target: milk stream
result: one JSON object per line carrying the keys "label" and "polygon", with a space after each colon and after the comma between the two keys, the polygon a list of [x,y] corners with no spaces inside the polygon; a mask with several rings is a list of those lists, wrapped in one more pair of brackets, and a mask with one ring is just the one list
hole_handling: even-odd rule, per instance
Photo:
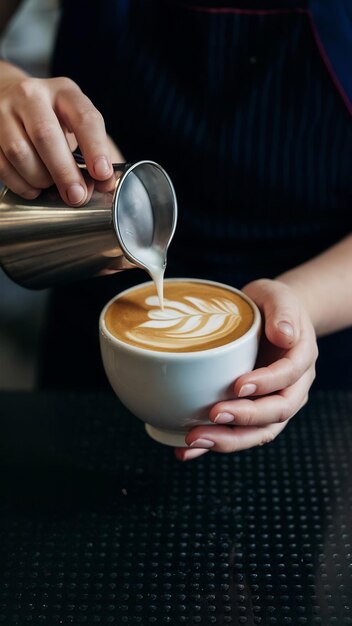
{"label": "milk stream", "polygon": [[154,282],[159,300],[161,310],[164,310],[163,281],[166,265],[165,256],[165,252],[157,248],[143,248],[145,247],[139,249],[138,256],[139,261],[143,263],[149,274]]}

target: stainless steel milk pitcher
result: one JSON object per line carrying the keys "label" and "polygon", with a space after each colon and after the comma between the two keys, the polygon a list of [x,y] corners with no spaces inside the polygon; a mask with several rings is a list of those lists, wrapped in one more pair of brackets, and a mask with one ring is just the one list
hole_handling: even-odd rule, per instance
{"label": "stainless steel milk pitcher", "polygon": [[[5,187],[0,194],[0,265],[14,281],[28,288],[45,288],[56,284],[134,267],[146,268],[142,251],[151,248],[161,255],[166,264],[166,253],[175,229],[177,217],[177,206],[175,192],[169,177],[161,166],[151,161],[141,161],[131,164],[114,164],[116,186],[112,192],[101,192],[94,190],[91,198],[85,206],[74,208],[65,205],[55,186],[43,191],[37,199],[28,201],[18,196]],[[85,164],[80,164],[81,169],[86,169]]]}

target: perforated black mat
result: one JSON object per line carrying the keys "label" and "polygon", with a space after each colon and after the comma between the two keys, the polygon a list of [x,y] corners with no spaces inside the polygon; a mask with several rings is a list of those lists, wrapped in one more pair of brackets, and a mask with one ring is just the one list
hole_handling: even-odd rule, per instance
{"label": "perforated black mat", "polygon": [[208,454],[187,464],[176,461],[171,449],[152,442],[145,433],[142,424],[123,409],[113,395],[55,395],[2,393],[0,403],[0,625],[104,624],[196,624],[344,626],[352,622],[352,394],[316,394],[273,444],[232,455]]}

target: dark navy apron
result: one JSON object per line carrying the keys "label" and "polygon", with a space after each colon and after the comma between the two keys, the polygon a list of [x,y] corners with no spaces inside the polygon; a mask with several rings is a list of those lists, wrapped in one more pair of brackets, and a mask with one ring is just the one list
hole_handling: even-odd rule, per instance
{"label": "dark navy apron", "polygon": [[[240,287],[254,278],[271,277],[299,264],[334,244],[351,230],[352,216],[351,36],[351,8],[339,0],[315,2],[200,2],[104,0],[65,0],[53,63],[53,75],[67,75],[75,79],[104,115],[107,129],[129,161],[149,158],[162,163],[174,182],[179,204],[179,222],[169,251],[167,276],[193,276],[217,280]],[[99,312],[106,301],[123,288],[149,278],[140,270],[132,270],[107,278],[94,279],[53,291],[43,352],[42,385],[99,386],[106,381],[100,363],[97,328]],[[352,331],[341,332],[320,341],[319,386],[350,386],[352,379],[351,355]],[[328,307],[333,294],[328,294],[321,307]]]}

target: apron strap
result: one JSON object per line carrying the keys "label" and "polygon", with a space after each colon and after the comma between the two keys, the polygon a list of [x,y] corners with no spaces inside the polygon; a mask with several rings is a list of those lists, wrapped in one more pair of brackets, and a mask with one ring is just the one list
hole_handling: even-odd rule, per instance
{"label": "apron strap", "polygon": [[352,8],[349,0],[309,0],[309,16],[313,33],[319,52],[328,71],[350,114],[352,114]]}

